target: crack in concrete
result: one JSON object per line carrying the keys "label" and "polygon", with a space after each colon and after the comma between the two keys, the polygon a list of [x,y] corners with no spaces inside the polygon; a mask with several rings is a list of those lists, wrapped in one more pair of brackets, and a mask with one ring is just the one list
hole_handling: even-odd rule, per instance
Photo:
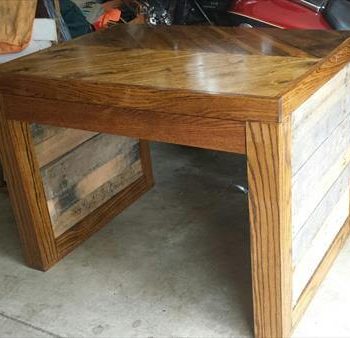
{"label": "crack in concrete", "polygon": [[43,333],[48,335],[52,337],[59,338],[65,338],[62,336],[58,335],[54,333],[41,328],[33,325],[15,317],[10,316],[0,311],[0,316],[7,319],[23,325],[32,329]]}

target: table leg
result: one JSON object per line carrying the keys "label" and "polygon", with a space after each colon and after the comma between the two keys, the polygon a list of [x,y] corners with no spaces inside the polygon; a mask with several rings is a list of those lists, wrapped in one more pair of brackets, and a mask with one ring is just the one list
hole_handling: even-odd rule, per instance
{"label": "table leg", "polygon": [[251,227],[251,250],[255,338],[278,338],[290,336],[292,327],[292,263],[291,248],[292,240],[291,217],[291,141],[290,120],[280,124],[248,123],[246,124],[249,195],[250,221]]}
{"label": "table leg", "polygon": [[[92,172],[87,169],[78,181],[70,181],[68,189],[72,211],[67,212],[67,199],[61,199],[65,204],[53,204],[48,198],[52,187],[60,189],[65,183],[60,164],[56,167],[58,174],[52,176],[55,181],[48,182],[44,169],[53,168],[46,165],[41,167],[38,155],[38,144],[34,145],[32,129],[27,123],[6,119],[6,112],[8,101],[0,96],[0,149],[1,159],[6,178],[9,195],[18,228],[26,262],[31,267],[41,270],[47,270],[85,240],[109,222],[151,188],[153,184],[151,161],[148,142],[141,140],[120,140],[117,136],[101,135],[91,138],[91,142],[83,142],[81,147],[76,147],[65,156],[59,156],[60,161],[69,161],[66,167],[77,165],[79,159],[84,158],[89,160],[84,162],[88,169],[93,168]],[[88,151],[91,146],[94,151],[105,144],[106,140],[112,145],[109,157],[100,159],[99,167],[94,167],[94,154]],[[63,215],[58,224],[55,213],[58,209]],[[59,161],[52,161],[55,166]],[[104,150],[104,156],[108,150]]]}
{"label": "table leg", "polygon": [[31,135],[27,123],[6,120],[4,110],[2,99],[0,96],[0,151],[2,155],[2,161],[8,185],[8,189],[19,232],[26,262],[31,267],[42,270],[46,270],[58,260],[58,254],[52,229],[44,191],[32,144]]}

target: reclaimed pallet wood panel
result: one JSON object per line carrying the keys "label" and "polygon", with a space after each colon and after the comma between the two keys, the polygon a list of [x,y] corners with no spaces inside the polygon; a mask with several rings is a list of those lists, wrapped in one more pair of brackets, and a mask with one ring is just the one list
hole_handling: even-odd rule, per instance
{"label": "reclaimed pallet wood panel", "polygon": [[140,148],[138,140],[125,137],[66,128],[53,127],[44,125],[32,125],[31,128],[34,147],[39,166],[54,234],[56,238],[79,222],[143,175],[140,154]]}
{"label": "reclaimed pallet wood panel", "polygon": [[350,116],[342,122],[322,145],[314,153],[297,173],[292,178],[293,191],[295,198],[292,205],[293,213],[293,235],[295,235],[308,219],[317,206],[322,200],[330,188],[331,188],[350,161],[350,144],[349,140],[350,130]]}
{"label": "reclaimed pallet wood panel", "polygon": [[350,102],[350,96],[345,94],[349,87],[343,85],[346,80],[348,69],[344,68],[330,81],[308,100],[293,113],[292,126],[293,132],[292,137],[293,143],[292,166],[293,173],[294,175],[307,160],[328,137],[340,123],[344,120],[348,113],[348,109]]}
{"label": "reclaimed pallet wood panel", "polygon": [[48,164],[62,156],[94,136],[95,136],[99,133],[76,129],[55,127],[33,124],[32,126],[33,138],[36,149],[36,153],[40,168]]}
{"label": "reclaimed pallet wood panel", "polygon": [[345,222],[349,214],[349,191],[348,191],[342,195],[329,214],[324,223],[313,239],[309,243],[309,247],[307,251],[303,256],[300,262],[295,266],[293,280],[293,302],[296,303],[304,288],[305,287],[320,263],[334,239],[335,238]]}
{"label": "reclaimed pallet wood panel", "polygon": [[308,282],[297,302],[293,309],[292,320],[293,324],[293,328],[295,328],[316,293],[318,289],[328,272],[337,256],[340,252],[344,246],[348,239],[350,234],[350,221],[348,217],[340,230],[325,254],[313,275]]}
{"label": "reclaimed pallet wood panel", "polygon": [[292,124],[292,210],[293,256],[293,304],[295,305],[306,286],[316,270],[349,215],[350,193],[350,66],[347,66],[329,81],[293,113]]}
{"label": "reclaimed pallet wood panel", "polygon": [[[63,210],[59,208],[60,213],[57,212],[57,208],[52,214],[52,218],[54,226],[54,231],[56,238],[63,234],[74,225],[98,208],[142,176],[142,169],[140,160],[138,160],[131,164],[130,163],[128,168],[115,175],[100,186],[85,195],[79,195],[79,190],[71,201],[71,206]],[[49,210],[51,215],[51,205],[49,200]],[[119,168],[116,167],[116,173]]]}
{"label": "reclaimed pallet wood panel", "polygon": [[341,199],[349,195],[350,170],[350,166],[347,166],[343,172],[329,190],[321,201],[314,210],[304,225],[294,236],[293,257],[293,261],[296,266],[309,248],[313,240],[326,222],[327,219]]}

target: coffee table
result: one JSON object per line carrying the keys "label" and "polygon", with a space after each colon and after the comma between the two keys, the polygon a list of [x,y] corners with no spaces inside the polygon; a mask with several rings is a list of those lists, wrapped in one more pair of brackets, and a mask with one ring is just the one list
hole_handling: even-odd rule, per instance
{"label": "coffee table", "polygon": [[[11,199],[27,261],[30,266],[46,270],[151,187],[153,182],[147,141],[153,140],[247,155],[248,170],[252,277],[255,337],[289,337],[294,328],[349,234],[350,176],[350,32],[290,31],[267,29],[200,27],[151,27],[122,25],[108,30],[91,34],[7,64],[0,68],[1,118],[1,154]],[[103,169],[95,168],[78,182],[72,182],[75,203],[80,202],[84,192],[92,190],[91,184],[113,170],[112,163],[127,163],[119,177],[118,189],[106,189],[110,194],[100,204],[89,210],[76,222],[66,223],[57,210],[66,199],[66,192],[58,198],[50,180],[63,170],[55,189],[59,189],[84,168],[74,171],[66,157],[85,162],[79,153],[54,158],[55,169],[46,170],[49,162],[44,155],[38,153],[36,137],[49,132],[74,134],[79,139],[96,141],[96,137],[103,138],[91,153],[86,150],[87,157],[101,156],[109,151],[108,145],[115,142],[123,157],[113,157],[111,162],[101,162]],[[84,201],[78,212],[92,203]],[[57,137],[54,146],[67,138]],[[120,139],[107,139],[117,134]]]}

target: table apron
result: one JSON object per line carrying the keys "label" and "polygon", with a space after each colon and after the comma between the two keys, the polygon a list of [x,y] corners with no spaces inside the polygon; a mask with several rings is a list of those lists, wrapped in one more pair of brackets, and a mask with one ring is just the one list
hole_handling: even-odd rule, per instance
{"label": "table apron", "polygon": [[180,114],[168,114],[144,110],[129,109],[84,103],[71,102],[21,96],[4,95],[4,102],[6,118],[10,120],[16,120],[31,123],[36,123],[52,125],[60,127],[80,129],[106,133],[115,134],[147,140],[178,144],[208,149],[244,154],[246,153],[246,123],[242,121],[217,119],[213,118],[198,117]]}

